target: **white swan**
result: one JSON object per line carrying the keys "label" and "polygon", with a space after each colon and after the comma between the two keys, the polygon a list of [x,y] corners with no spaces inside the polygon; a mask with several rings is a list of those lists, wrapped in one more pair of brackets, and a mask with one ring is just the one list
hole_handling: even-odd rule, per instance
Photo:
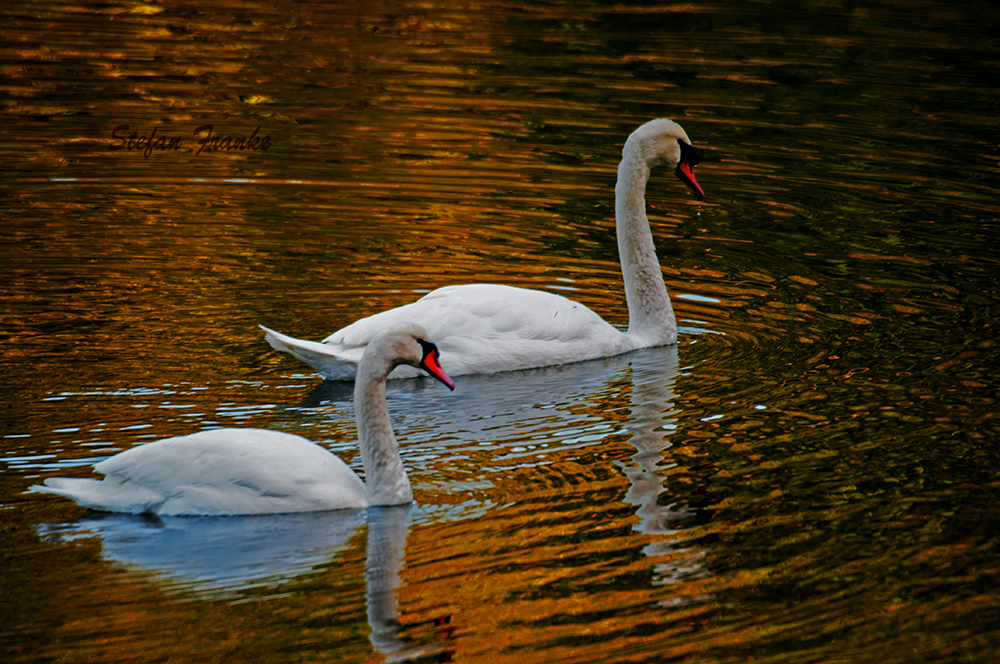
{"label": "white swan", "polygon": [[453,390],[455,386],[440,366],[437,349],[420,326],[403,323],[373,338],[360,361],[355,389],[355,416],[367,485],[341,459],[320,446],[297,435],[261,429],[218,429],[165,439],[130,449],[96,464],[94,468],[106,476],[103,480],[51,478],[31,490],[64,495],[87,507],[104,511],[172,515],[237,515],[315,511],[383,505],[407,504],[412,501],[411,486],[398,451],[385,396],[385,380],[392,369],[401,363],[425,370]]}
{"label": "white swan", "polygon": [[[448,358],[451,375],[491,373],[569,363],[620,354],[635,349],[676,343],[677,334],[675,317],[662,276],[645,210],[645,191],[652,167],[666,165],[702,200],[705,196],[692,171],[700,160],[682,127],[668,119],[655,119],[638,128],[625,143],[615,191],[617,236],[629,314],[628,332],[620,332],[587,307],[553,293],[491,284],[476,284],[442,287],[410,304],[362,319],[332,334],[321,343],[292,338],[261,326],[271,347],[293,355],[330,380],[351,380],[366,345],[378,331],[399,320],[415,320],[426,328]],[[392,374],[393,378],[417,375],[413,368],[401,366]]]}

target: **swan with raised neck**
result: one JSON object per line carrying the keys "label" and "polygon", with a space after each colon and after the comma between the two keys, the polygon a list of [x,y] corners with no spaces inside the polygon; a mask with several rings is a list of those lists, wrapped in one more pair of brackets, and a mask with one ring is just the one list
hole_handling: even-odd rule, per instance
{"label": "swan with raised neck", "polygon": [[[677,337],[676,322],[672,306],[662,275],[646,213],[645,192],[652,168],[666,163],[700,200],[705,197],[692,172],[699,161],[684,130],[672,120],[658,119],[647,123],[631,134],[624,147],[615,190],[616,210],[616,230],[629,314],[628,336],[632,337],[635,348],[674,344]],[[688,149],[690,157],[684,159]]]}
{"label": "swan with raised neck", "polygon": [[425,371],[454,390],[453,382],[440,366],[438,350],[420,326],[403,322],[374,337],[361,358],[355,389],[355,413],[366,483],[344,462],[326,449],[300,436],[271,430],[229,428],[209,430],[138,446],[95,464],[95,469],[106,476],[102,479],[50,478],[30,490],[67,496],[86,507],[102,511],[172,515],[239,515],[317,511],[411,503],[412,492],[391,424],[385,394],[385,379],[395,366],[404,365]]}
{"label": "swan with raised neck", "polygon": [[[700,201],[705,196],[693,173],[699,158],[683,128],[669,119],[655,119],[639,127],[625,142],[615,190],[616,230],[629,315],[627,332],[618,330],[587,307],[552,292],[490,284],[473,284],[442,287],[410,304],[364,318],[332,334],[321,343],[292,338],[261,326],[272,348],[292,354],[331,380],[352,380],[365,347],[376,332],[396,320],[414,320],[425,327],[448,358],[451,375],[500,372],[569,363],[620,354],[635,349],[676,343],[677,329],[673,309],[662,275],[645,209],[645,191],[652,170],[660,165],[672,170]],[[410,367],[400,366],[389,377],[408,377],[416,374]]]}

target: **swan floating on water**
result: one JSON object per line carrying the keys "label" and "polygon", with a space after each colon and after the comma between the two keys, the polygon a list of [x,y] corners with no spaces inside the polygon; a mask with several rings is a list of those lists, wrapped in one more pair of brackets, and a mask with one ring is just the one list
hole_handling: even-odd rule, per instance
{"label": "swan floating on water", "polygon": [[[659,265],[645,209],[645,190],[652,168],[663,165],[673,170],[701,201],[705,196],[693,173],[699,158],[684,130],[670,119],[655,119],[639,127],[625,142],[615,190],[617,238],[629,313],[628,331],[619,331],[586,306],[550,292],[491,284],[473,284],[442,287],[410,304],[361,319],[318,342],[296,339],[262,326],[271,347],[293,355],[330,380],[352,380],[366,346],[379,331],[400,320],[413,320],[425,327],[447,357],[451,375],[484,374],[563,364],[621,354],[632,350],[676,343],[677,333],[675,317]],[[392,373],[391,378],[416,376],[419,372],[410,366],[401,366]]]}
{"label": "swan floating on water", "polygon": [[64,495],[87,507],[103,511],[171,515],[237,515],[302,512],[412,503],[412,491],[392,428],[385,393],[385,378],[400,363],[424,370],[453,390],[455,385],[440,366],[438,349],[419,325],[401,323],[374,337],[366,348],[358,366],[354,394],[357,430],[367,484],[341,459],[324,448],[300,436],[270,430],[226,428],[169,438],[133,448],[95,464],[95,469],[105,475],[104,480],[51,478],[31,490]]}

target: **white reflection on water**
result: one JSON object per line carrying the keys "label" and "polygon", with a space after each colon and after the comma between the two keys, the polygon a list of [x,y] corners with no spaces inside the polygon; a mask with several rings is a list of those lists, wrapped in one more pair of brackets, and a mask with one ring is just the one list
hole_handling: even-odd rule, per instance
{"label": "white reflection on water", "polygon": [[333,557],[349,540],[359,526],[365,522],[365,513],[356,509],[331,512],[238,517],[151,517],[88,513],[86,518],[64,524],[43,524],[38,527],[40,536],[70,541],[86,537],[100,537],[103,558],[132,569],[155,573],[165,578],[168,590],[187,592],[204,599],[236,598],[249,589],[261,587],[275,588],[311,570]]}
{"label": "white reflection on water", "polygon": [[[633,368],[632,381],[630,426],[634,434],[629,441],[637,450],[631,459],[634,465],[622,467],[631,483],[623,500],[637,507],[636,513],[640,520],[633,528],[639,532],[661,536],[642,549],[645,556],[662,559],[654,567],[653,585],[668,585],[706,576],[708,572],[704,565],[705,549],[676,537],[684,529],[678,524],[695,516],[690,506],[673,503],[658,505],[658,498],[664,490],[664,477],[661,472],[677,464],[663,465],[663,453],[672,443],[664,436],[676,429],[680,409],[675,406],[674,384],[679,373],[676,348],[671,353],[653,355],[648,363]],[[708,600],[707,596],[687,597],[684,602]],[[676,606],[678,599],[659,604]]]}
{"label": "white reflection on water", "polygon": [[[411,506],[392,507],[368,509],[368,537],[365,569],[366,589],[366,609],[370,630],[369,639],[378,652],[387,655],[386,662],[402,662],[437,654],[442,655],[439,661],[451,661],[447,641],[452,635],[448,628],[438,631],[435,643],[415,644],[402,639],[397,592],[402,583],[401,573],[404,565],[406,544],[413,510]],[[450,621],[450,616],[441,616],[436,621],[442,625]]]}
{"label": "white reflection on water", "polygon": [[[670,583],[702,576],[701,556],[690,543],[678,543],[679,521],[692,518],[691,508],[674,504],[658,505],[656,501],[665,488],[662,472],[675,465],[663,466],[663,453],[671,444],[668,436],[677,429],[680,411],[675,404],[674,383],[680,372],[676,345],[569,365],[500,374],[458,377],[456,392],[445,395],[422,380],[402,380],[391,383],[389,396],[404,459],[418,493],[434,492],[439,501],[466,491],[474,497],[468,503],[486,511],[498,499],[498,491],[512,491],[505,481],[512,469],[550,464],[550,452],[598,446],[612,434],[630,433],[629,442],[637,449],[629,464],[619,465],[631,484],[622,500],[636,507],[638,532],[661,537],[646,547],[645,554],[651,557],[669,556],[670,563],[657,571],[658,583]],[[350,407],[349,387],[332,381],[321,385],[302,403],[331,419],[347,418]],[[608,410],[614,402],[612,392],[630,386],[626,430]],[[517,487],[515,492],[531,493],[531,488]],[[453,507],[448,514],[455,517],[459,510]]]}
{"label": "white reflection on water", "polygon": [[[276,589],[332,560],[366,522],[369,529],[365,570],[367,611],[372,645],[381,653],[391,656],[386,661],[400,661],[444,650],[439,644],[412,645],[402,639],[396,592],[401,583],[407,536],[415,507],[409,505],[313,513],[233,517],[170,517],[100,514],[64,524],[43,524],[37,528],[41,537],[67,541],[94,536],[101,538],[103,558],[139,572],[151,572],[160,576],[169,592],[180,592],[198,599],[240,601],[251,588]],[[277,591],[255,600],[281,597]]]}
{"label": "white reflection on water", "polygon": [[[644,372],[659,376],[664,383],[672,381],[677,372],[677,346],[670,346],[636,351],[618,356],[558,366],[488,375],[457,376],[455,392],[440,391],[431,381],[416,379],[389,381],[387,395],[396,424],[411,432],[407,437],[397,430],[400,443],[408,449],[425,438],[445,447],[489,441],[494,448],[506,448],[511,440],[521,440],[525,434],[549,430],[556,441],[572,438],[575,432],[605,420],[601,414],[609,391],[629,373]],[[348,383],[329,381],[321,384],[300,404],[302,408],[317,409],[328,417],[340,420],[351,415],[353,386]]]}

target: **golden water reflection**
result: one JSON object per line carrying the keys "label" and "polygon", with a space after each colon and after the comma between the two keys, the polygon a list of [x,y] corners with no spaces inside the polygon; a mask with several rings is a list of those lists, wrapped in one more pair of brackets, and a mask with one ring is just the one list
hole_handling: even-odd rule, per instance
{"label": "golden water reflection", "polygon": [[[201,3],[5,3],[0,145],[0,369],[2,595],[7,612],[0,635],[5,661],[381,661],[403,651],[416,659],[569,661],[987,661],[997,649],[996,267],[996,8],[985,2],[947,4],[925,3],[630,5]],[[657,115],[679,119],[701,152],[706,201],[696,203],[670,173],[655,173],[647,196],[653,232],[681,328],[675,363],[655,354],[504,377],[466,377],[452,395],[415,380],[392,387],[389,398],[418,501],[403,527],[365,515],[303,565],[213,595],[152,565],[129,564],[74,505],[23,493],[45,475],[88,475],[91,463],[133,445],[209,426],[261,426],[302,433],[356,462],[350,390],[327,384],[263,343],[258,323],[312,339],[445,284],[485,281],[552,289],[581,301],[617,325],[627,321],[614,232],[613,186],[622,141],[636,126]],[[209,123],[218,134],[270,136],[269,149],[196,152],[194,131]],[[182,139],[182,150],[109,150],[115,126]],[[377,544],[395,547],[406,531],[397,582],[379,582]],[[125,534],[168,532],[142,522]],[[69,539],[58,525],[96,531]]]}

